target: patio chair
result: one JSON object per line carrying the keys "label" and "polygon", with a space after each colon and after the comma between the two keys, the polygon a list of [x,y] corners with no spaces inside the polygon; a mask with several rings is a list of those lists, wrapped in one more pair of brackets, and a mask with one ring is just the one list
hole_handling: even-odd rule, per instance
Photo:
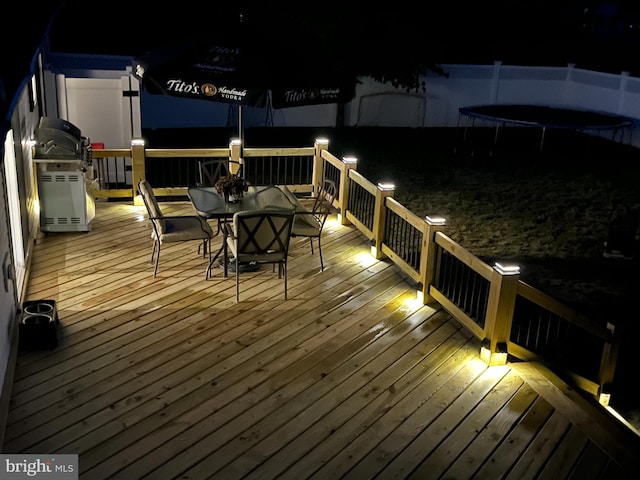
{"label": "patio chair", "polygon": [[312,255],[314,253],[313,238],[317,239],[321,270],[324,270],[321,245],[321,237],[324,225],[328,216],[331,212],[337,192],[336,184],[331,180],[325,179],[314,201],[311,211],[307,212],[296,212],[294,223],[292,230],[292,237],[309,237]]}
{"label": "patio chair", "polygon": [[284,278],[284,298],[287,299],[287,258],[294,216],[294,209],[267,209],[265,210],[246,210],[235,213],[232,222],[224,224],[226,239],[224,243],[224,276],[227,277],[227,266],[229,262],[229,250],[233,257],[235,264],[236,296],[236,302],[239,302],[240,282],[240,264],[246,263],[263,264],[272,264],[274,269],[278,265],[278,278]]}
{"label": "patio chair", "polygon": [[[202,187],[214,187],[220,178],[231,174],[231,165],[235,164],[239,166],[236,170],[236,174],[241,177],[243,176],[242,163],[225,158],[211,158],[198,160],[198,179],[195,186]],[[217,235],[221,232],[222,221],[218,219],[215,235]]]}
{"label": "patio chair", "polygon": [[198,161],[198,177],[196,185],[200,187],[213,187],[220,177],[229,175],[231,172],[231,164],[239,165],[235,173],[240,176],[243,177],[242,166],[241,162],[234,161],[227,158],[209,158],[207,159],[202,159]]}
{"label": "patio chair", "polygon": [[[155,257],[154,278],[157,274],[162,243],[190,241],[197,240],[201,242],[203,257],[208,253],[211,262],[211,240],[214,236],[212,229],[207,220],[196,215],[178,216],[165,216],[161,210],[149,181],[142,179],[138,184],[138,190],[144,202],[152,228],[151,237],[153,241],[151,259],[153,263]],[[200,252],[200,246],[197,251]]]}

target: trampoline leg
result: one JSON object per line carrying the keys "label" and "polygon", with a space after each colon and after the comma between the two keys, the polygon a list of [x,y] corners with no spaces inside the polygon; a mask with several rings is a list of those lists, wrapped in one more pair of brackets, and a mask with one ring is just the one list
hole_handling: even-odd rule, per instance
{"label": "trampoline leg", "polygon": [[493,157],[494,150],[495,150],[497,146],[498,136],[500,127],[499,123],[496,127],[493,142],[493,146],[490,152],[490,157]]}
{"label": "trampoline leg", "polygon": [[541,141],[540,142],[539,151],[542,152],[545,138],[546,128],[547,127],[542,127]]}

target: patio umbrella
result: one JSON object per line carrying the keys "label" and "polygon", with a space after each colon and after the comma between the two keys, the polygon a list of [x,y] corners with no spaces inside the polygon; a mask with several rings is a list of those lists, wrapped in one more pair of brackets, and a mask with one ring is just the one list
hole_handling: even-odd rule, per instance
{"label": "patio umbrella", "polygon": [[[355,94],[356,74],[340,66],[338,61],[323,66],[317,52],[312,49],[306,50],[293,40],[289,43],[258,38],[254,33],[237,42],[220,40],[198,40],[169,51],[157,51],[136,59],[136,70],[142,79],[142,87],[148,93],[226,103],[238,106],[239,126],[239,136],[242,137],[242,106],[283,108],[310,105],[349,102]],[[232,38],[244,38],[236,34]]]}

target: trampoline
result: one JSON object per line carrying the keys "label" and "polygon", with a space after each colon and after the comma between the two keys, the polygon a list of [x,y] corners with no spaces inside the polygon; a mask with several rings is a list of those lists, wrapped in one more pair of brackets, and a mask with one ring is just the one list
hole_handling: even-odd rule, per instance
{"label": "trampoline", "polygon": [[630,144],[632,131],[634,125],[632,119],[627,117],[594,111],[549,106],[518,104],[495,104],[463,107],[459,108],[459,115],[458,128],[465,119],[463,141],[466,142],[468,126],[475,127],[478,120],[495,126],[495,132],[493,138],[493,147],[497,145],[500,128],[509,125],[514,126],[539,128],[541,132],[539,151],[543,149],[547,129],[555,129],[570,130],[588,134],[602,136],[603,132],[611,132],[611,141]]}

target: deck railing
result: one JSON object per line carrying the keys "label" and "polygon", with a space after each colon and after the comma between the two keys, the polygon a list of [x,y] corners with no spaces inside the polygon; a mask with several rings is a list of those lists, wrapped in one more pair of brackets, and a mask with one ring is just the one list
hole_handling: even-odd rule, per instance
{"label": "deck railing", "polygon": [[117,188],[104,188],[111,183],[97,182],[96,198],[131,198],[139,204],[138,197],[132,186],[141,178],[151,179],[157,196],[184,197],[195,176],[194,168],[199,158],[224,157],[239,161],[249,181],[254,184],[286,184],[296,193],[313,195],[325,177],[339,185],[335,203],[342,224],[353,224],[370,242],[373,256],[387,258],[399,267],[416,286],[417,292],[425,304],[437,302],[482,341],[482,357],[489,364],[505,363],[508,355],[524,360],[535,360],[546,364],[577,387],[595,396],[604,404],[608,402],[621,338],[614,325],[597,323],[520,280],[519,270],[508,265],[488,265],[445,235],[446,222],[442,218],[419,217],[393,198],[393,186],[373,183],[357,172],[355,158],[339,159],[329,152],[327,140],[318,140],[313,147],[291,148],[245,148],[233,141],[225,148],[169,149],[145,149],[141,142],[133,142],[131,149],[109,149],[93,151],[96,161],[123,159],[131,165],[131,184]]}

